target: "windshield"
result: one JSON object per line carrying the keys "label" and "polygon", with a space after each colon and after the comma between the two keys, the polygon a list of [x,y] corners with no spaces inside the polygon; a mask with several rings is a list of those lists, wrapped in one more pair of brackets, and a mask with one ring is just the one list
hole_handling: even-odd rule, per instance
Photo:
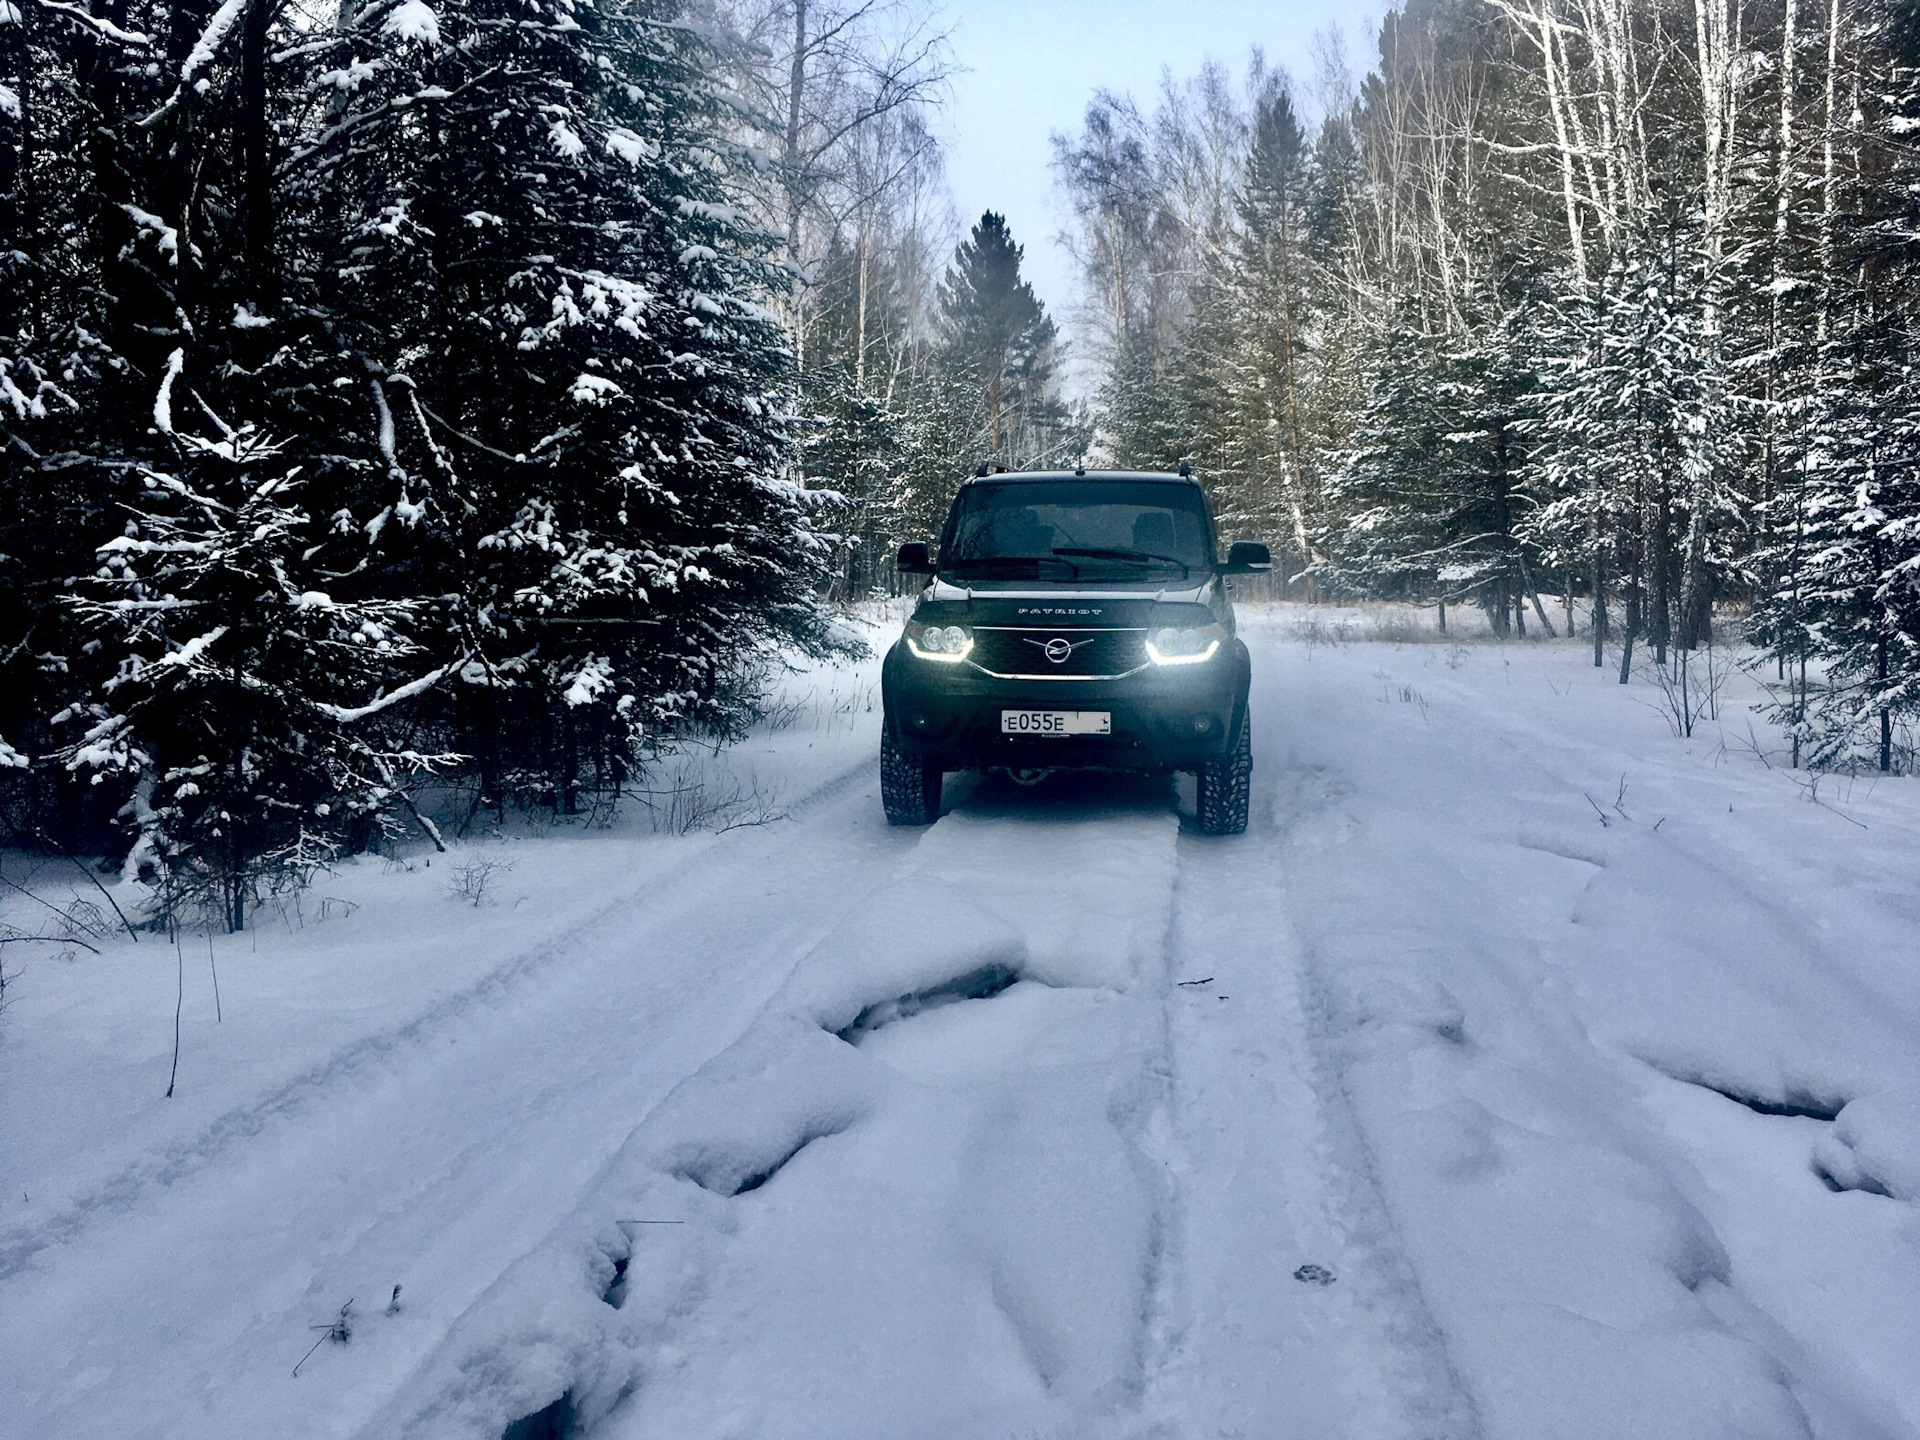
{"label": "windshield", "polygon": [[1184,577],[1211,569],[1214,560],[1211,528],[1200,491],[1195,486],[1148,481],[1074,480],[972,484],[963,489],[950,516],[941,552],[941,571],[974,577],[1123,579],[1147,574]]}

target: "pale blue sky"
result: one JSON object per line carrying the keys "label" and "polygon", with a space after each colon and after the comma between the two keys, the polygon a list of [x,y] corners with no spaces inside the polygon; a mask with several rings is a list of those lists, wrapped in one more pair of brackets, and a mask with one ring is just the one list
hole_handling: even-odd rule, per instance
{"label": "pale blue sky", "polygon": [[955,78],[945,124],[950,182],[961,223],[969,226],[987,207],[1002,211],[1027,252],[1027,271],[1050,311],[1064,322],[1075,292],[1071,260],[1053,241],[1066,218],[1051,185],[1049,136],[1076,130],[1088,100],[1099,87],[1130,92],[1149,109],[1164,66],[1180,77],[1194,73],[1208,57],[1220,59],[1241,76],[1255,44],[1305,86],[1313,75],[1307,44],[1315,31],[1337,23],[1346,33],[1349,58],[1356,75],[1364,73],[1371,56],[1373,30],[1386,5],[1374,0],[1198,0],[1184,4],[1137,0],[948,0],[955,58],[967,70]]}

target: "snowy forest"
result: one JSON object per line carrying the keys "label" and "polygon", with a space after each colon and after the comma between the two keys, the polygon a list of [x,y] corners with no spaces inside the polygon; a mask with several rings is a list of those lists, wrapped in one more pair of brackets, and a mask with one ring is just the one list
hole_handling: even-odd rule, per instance
{"label": "snowy forest", "polygon": [[1662,665],[1712,643],[1718,613],[1760,650],[1795,764],[1911,770],[1920,679],[1920,380],[1914,370],[1920,323],[1920,12],[1899,0],[1413,0],[1387,15],[1371,69],[1356,85],[1337,42],[1323,41],[1307,94],[1257,64],[1244,87],[1219,68],[1164,86],[1156,108],[1102,94],[1055,150],[1090,296],[1090,337],[1101,362],[1100,436],[1116,461],[1159,468],[1190,455],[1234,527],[1290,552],[1291,591],[1480,605],[1499,634],[1572,633],[1584,613],[1598,664],[1616,662],[1624,684],[1640,644]]}
{"label": "snowy forest", "polygon": [[[1920,320],[1920,19],[1897,0],[1413,0],[1389,14],[1360,79],[1330,40],[1306,85],[1262,64],[1169,80],[1151,103],[1103,92],[1055,152],[1086,295],[1079,313],[1051,317],[1021,273],[1022,243],[997,213],[955,222],[938,141],[950,59],[937,10],[845,0],[341,0],[0,0],[0,820],[13,844],[130,849],[129,869],[242,928],[256,898],[399,826],[438,836],[415,796],[428,776],[465,783],[473,808],[553,807],[624,784],[665,739],[743,726],[770,658],[845,647],[832,607],[890,584],[893,545],[927,537],[974,465],[1195,467],[1234,537],[1270,540],[1293,598],[1375,597],[1483,607],[1499,634],[1592,632],[1596,664],[1671,663],[1738,623],[1766,669],[1797,764],[1911,769],[1920,691]],[[1069,346],[1090,377],[1085,399],[1069,393]]]}

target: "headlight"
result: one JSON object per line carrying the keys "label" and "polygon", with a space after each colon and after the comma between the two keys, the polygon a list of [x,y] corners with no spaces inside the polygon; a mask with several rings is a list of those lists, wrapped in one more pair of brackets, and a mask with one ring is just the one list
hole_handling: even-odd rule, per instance
{"label": "headlight", "polygon": [[910,651],[918,658],[943,663],[957,663],[965,658],[973,646],[973,638],[967,629],[958,625],[925,625],[910,621],[906,627],[906,637]]}
{"label": "headlight", "polygon": [[1147,641],[1148,654],[1154,663],[1162,666],[1196,664],[1211,659],[1219,650],[1225,638],[1225,628],[1217,623],[1191,628],[1163,628],[1150,632]]}

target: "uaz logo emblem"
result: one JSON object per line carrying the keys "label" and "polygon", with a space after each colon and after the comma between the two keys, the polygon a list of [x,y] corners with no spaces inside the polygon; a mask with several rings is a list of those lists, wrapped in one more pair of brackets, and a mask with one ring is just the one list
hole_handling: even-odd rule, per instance
{"label": "uaz logo emblem", "polygon": [[1039,647],[1050,662],[1056,664],[1064,664],[1072,655],[1075,650],[1092,642],[1092,637],[1075,642],[1069,641],[1063,637],[1055,636],[1042,641],[1031,637],[1023,637],[1026,643]]}

